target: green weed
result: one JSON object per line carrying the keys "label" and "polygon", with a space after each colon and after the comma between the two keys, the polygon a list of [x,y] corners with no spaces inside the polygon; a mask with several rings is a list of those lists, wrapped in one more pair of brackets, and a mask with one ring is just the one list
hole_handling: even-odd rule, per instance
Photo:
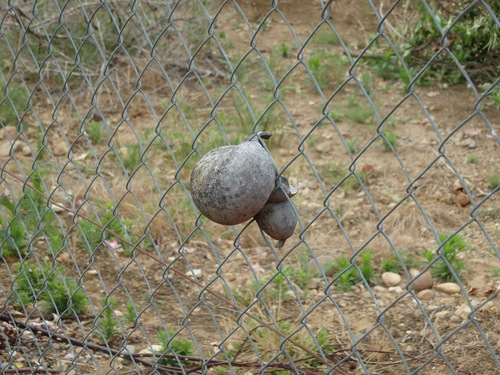
{"label": "green weed", "polygon": [[339,42],[338,38],[334,32],[331,29],[323,28],[316,32],[312,38],[312,42],[322,45],[335,45],[339,44]]}
{"label": "green weed", "polygon": [[[431,272],[436,279],[448,281],[455,281],[452,271],[452,269],[459,278],[462,271],[466,269],[466,265],[464,261],[458,257],[460,253],[467,250],[469,246],[468,245],[461,235],[455,235],[444,244],[439,254],[442,254],[442,258],[438,260],[433,264]],[[425,259],[429,262],[433,261],[437,256],[434,251],[427,249],[423,254]],[[439,235],[439,240],[438,245],[446,240],[450,237],[447,235]],[[445,263],[444,258],[450,264],[451,268]]]}
{"label": "green weed", "polygon": [[14,286],[14,290],[18,297],[18,301],[23,305],[36,304],[41,301],[41,306],[46,314],[54,312],[60,315],[80,314],[86,312],[88,303],[85,293],[80,289],[74,279],[63,275],[65,271],[63,267],[54,267],[48,263],[40,265],[37,263],[27,261],[23,263],[17,263],[15,267],[16,271],[16,280]]}
{"label": "green weed", "polygon": [[489,187],[493,190],[500,186],[500,171],[496,172],[492,172],[488,174],[487,178]]}
{"label": "green weed", "polygon": [[340,55],[323,50],[316,50],[312,52],[312,57],[306,62],[314,78],[321,89],[332,89],[338,86],[343,81],[343,77],[345,73],[345,68],[347,64],[346,60]]}
{"label": "green weed", "polygon": [[104,311],[102,315],[98,318],[98,324],[100,332],[99,334],[95,334],[100,336],[101,343],[108,342],[121,333],[121,330],[119,324],[119,319],[115,316],[114,311],[115,306],[116,308],[116,302],[113,298],[109,298],[106,303],[106,298],[102,302],[102,306],[104,307]]}
{"label": "green weed", "polygon": [[477,154],[468,154],[467,157],[468,162],[473,164],[477,163],[478,159],[479,159],[479,155]]}
{"label": "green weed", "polygon": [[[193,354],[193,350],[194,346],[192,341],[187,339],[177,338],[172,338],[174,331],[169,329],[168,332],[163,330],[158,332],[157,338],[160,343],[162,347],[156,354],[167,354],[181,356],[189,356]],[[166,357],[161,359],[158,363],[165,366],[180,367],[184,367],[189,364],[186,360],[173,357]]]}
{"label": "green weed", "polygon": [[297,258],[297,266],[289,266],[284,269],[283,272],[302,289],[305,290],[307,283],[310,279],[315,277],[314,271],[310,269],[309,264],[310,257],[308,252],[305,249]]}
{"label": "green weed", "polygon": [[17,126],[20,118],[28,106],[28,98],[29,96],[26,90],[22,84],[13,82],[7,88],[2,84],[0,87],[0,127],[11,126]]}
{"label": "green weed", "polygon": [[90,140],[95,143],[98,143],[102,141],[108,133],[107,128],[104,122],[92,122],[89,127],[86,127],[85,131]]}
{"label": "green weed", "polygon": [[397,139],[400,135],[396,132],[390,132],[388,133],[385,129],[383,132],[384,137],[381,138],[381,142],[387,152],[389,152],[396,148],[397,144]]}
{"label": "green weed", "polygon": [[347,141],[347,145],[348,149],[351,154],[356,155],[359,151],[359,149],[356,144],[357,144],[358,140],[357,138],[350,139],[352,140]]}
{"label": "green weed", "polygon": [[[340,290],[345,291],[350,290],[352,286],[363,281],[363,279],[358,271],[343,254],[337,261],[335,268],[336,270],[333,277],[336,279],[335,284]],[[371,261],[373,255],[371,251],[367,251],[360,253],[361,263],[358,267],[365,280],[369,283],[373,283],[375,275],[374,267]]]}
{"label": "green weed", "polygon": [[290,50],[286,43],[283,40],[280,45],[280,53],[283,58],[288,58],[290,53]]}

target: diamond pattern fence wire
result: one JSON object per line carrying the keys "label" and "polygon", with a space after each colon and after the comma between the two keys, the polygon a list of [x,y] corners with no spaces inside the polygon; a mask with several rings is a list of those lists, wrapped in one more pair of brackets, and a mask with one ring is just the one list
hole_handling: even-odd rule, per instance
{"label": "diamond pattern fence wire", "polygon": [[[499,372],[500,208],[500,113],[500,3],[496,1],[308,1],[182,0],[177,1],[13,0],[0,2],[0,367],[2,373],[127,374],[327,374],[466,374]],[[192,200],[190,178],[195,163],[212,148],[238,144],[262,130],[272,133],[263,150],[273,157],[277,173],[302,188],[290,201],[299,224],[281,249],[253,220],[233,226],[218,225],[201,214]]]}

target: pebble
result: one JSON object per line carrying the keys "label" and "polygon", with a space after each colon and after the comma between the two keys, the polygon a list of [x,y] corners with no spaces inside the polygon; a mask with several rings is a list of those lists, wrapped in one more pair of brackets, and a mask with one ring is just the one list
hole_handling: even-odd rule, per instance
{"label": "pebble", "polygon": [[187,271],[187,275],[192,277],[201,278],[202,276],[202,269],[193,269],[188,272]]}
{"label": "pebble", "polygon": [[21,150],[21,154],[24,156],[32,156],[31,148],[27,145],[23,146]]}
{"label": "pebble", "polygon": [[312,278],[307,280],[306,287],[309,289],[317,289],[320,287],[321,283],[322,280],[319,278]]}
{"label": "pebble", "polygon": [[434,292],[430,289],[426,289],[422,290],[417,293],[417,297],[421,300],[426,301],[430,300],[434,298]]}
{"label": "pebble", "polygon": [[401,277],[399,274],[392,272],[384,272],[381,277],[382,279],[383,284],[388,287],[393,287],[399,285],[401,281]]}
{"label": "pebble", "polygon": [[54,156],[63,156],[67,154],[69,150],[69,148],[65,141],[61,141],[54,145],[51,150]]}
{"label": "pebble", "polygon": [[458,194],[457,192],[456,198],[457,202],[463,207],[467,206],[470,202],[470,200],[467,194],[463,193],[464,192],[459,192]]}
{"label": "pebble", "polygon": [[[413,290],[418,292],[423,290],[432,288],[433,284],[434,284],[434,280],[430,272],[428,271],[427,271],[414,280],[412,284]],[[411,277],[415,277],[416,275],[412,274],[410,270]],[[420,272],[419,271],[417,275],[420,274]]]}
{"label": "pebble", "polygon": [[0,157],[5,157],[9,156],[9,152],[11,147],[11,144],[8,142],[2,142],[4,143],[0,144]]}
{"label": "pebble", "polygon": [[[337,259],[334,257],[330,255],[321,255],[316,257],[316,259],[318,262],[325,275],[329,277],[333,276],[335,270],[334,269]],[[317,275],[321,274],[320,273],[318,269],[318,267],[315,260],[311,259],[308,264],[309,270],[310,270]]]}
{"label": "pebble", "polygon": [[450,282],[446,282],[448,283],[444,283],[436,285],[435,288],[437,290],[443,292],[447,294],[453,294],[460,293],[461,291],[460,287],[458,284]]}
{"label": "pebble", "polygon": [[455,315],[459,317],[463,320],[467,319],[472,310],[468,304],[465,303],[460,306],[457,309],[454,313]]}
{"label": "pebble", "polygon": [[377,293],[383,293],[387,292],[387,288],[384,287],[379,285],[375,285],[377,286],[372,287],[372,290]]}
{"label": "pebble", "polygon": [[437,312],[435,315],[436,318],[445,318],[450,317],[448,316],[452,313],[451,312],[447,310],[444,310]]}
{"label": "pebble", "polygon": [[404,291],[403,290],[400,286],[392,286],[394,287],[389,287],[388,291],[394,293],[398,294],[400,294]]}

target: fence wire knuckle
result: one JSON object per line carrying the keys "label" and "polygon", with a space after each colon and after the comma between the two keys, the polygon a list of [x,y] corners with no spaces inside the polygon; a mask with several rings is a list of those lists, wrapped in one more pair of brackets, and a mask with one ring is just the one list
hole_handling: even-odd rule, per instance
{"label": "fence wire knuckle", "polygon": [[[500,4],[496,1],[381,1],[189,0],[175,1],[13,0],[0,4],[0,374],[69,374],[404,374],[495,374],[500,372],[498,317],[500,313],[500,122]],[[257,141],[272,160],[277,189],[291,209],[273,225],[279,228],[289,219],[296,219],[295,231],[287,240],[276,239],[258,217],[233,225],[218,225],[198,205],[191,176],[197,162],[213,149]]]}

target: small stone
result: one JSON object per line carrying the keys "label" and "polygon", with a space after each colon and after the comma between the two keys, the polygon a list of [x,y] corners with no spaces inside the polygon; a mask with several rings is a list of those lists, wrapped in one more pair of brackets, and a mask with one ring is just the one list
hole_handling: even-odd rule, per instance
{"label": "small stone", "polygon": [[322,280],[319,278],[312,278],[308,280],[307,279],[306,287],[309,289],[317,289],[320,287],[321,283]]}
{"label": "small stone", "polygon": [[2,144],[0,144],[0,157],[8,157],[11,148],[11,144],[8,142],[2,142]]}
{"label": "small stone", "polygon": [[72,360],[76,357],[75,356],[73,353],[69,353],[67,354],[62,358],[65,360]]}
{"label": "small stone", "polygon": [[363,164],[362,171],[368,173],[372,173],[374,171],[374,167],[373,166],[369,164],[365,164],[364,166]]}
{"label": "small stone", "polygon": [[61,141],[54,145],[51,150],[54,156],[63,156],[67,154],[69,150],[69,148],[65,141]]}
{"label": "small stone", "polygon": [[316,146],[316,151],[320,153],[327,153],[331,151],[332,151],[333,146],[332,142],[322,142]]}
{"label": "small stone", "polygon": [[463,207],[467,206],[470,202],[468,195],[463,192],[458,192],[456,196],[457,202]]}
{"label": "small stone", "polygon": [[[317,255],[316,260],[313,259],[310,260],[308,266],[310,271],[314,273],[315,275],[319,276],[320,274],[318,267],[319,264],[325,275],[329,277],[333,276],[335,270],[334,267],[336,263],[337,259],[330,255],[322,255],[318,256]],[[316,261],[317,260],[318,264],[317,265]]]}
{"label": "small stone", "polygon": [[468,304],[465,303],[460,306],[457,309],[454,313],[455,315],[459,317],[463,320],[467,319],[472,310]]}
{"label": "small stone", "polygon": [[439,284],[435,286],[435,289],[441,292],[443,292],[447,294],[453,294],[460,293],[461,291],[461,289],[459,285],[455,283],[449,282],[445,283]]}
{"label": "small stone", "polygon": [[461,318],[455,315],[453,315],[449,317],[449,321],[452,323],[457,323],[461,321]]}
{"label": "small stone", "polygon": [[460,145],[464,147],[466,147],[470,149],[475,149],[477,146],[476,142],[472,139],[471,138],[467,138],[460,142]]}
{"label": "small stone", "polygon": [[387,288],[384,287],[379,285],[375,285],[377,286],[372,287],[372,290],[376,293],[386,293],[388,291]]}
{"label": "small stone", "polygon": [[401,294],[403,291],[403,289],[399,286],[388,287],[389,292],[392,292],[396,294]]}
{"label": "small stone", "polygon": [[451,312],[447,310],[443,310],[438,312],[435,314],[435,317],[440,319],[449,317],[451,313]]}
{"label": "small stone", "polygon": [[419,291],[417,294],[418,299],[421,300],[426,301],[430,300],[434,298],[434,292],[430,289],[426,289]]}
{"label": "small stone", "polygon": [[25,145],[26,146],[23,146],[21,150],[21,154],[24,156],[32,156],[31,148],[29,146]]}
{"label": "small stone", "polygon": [[388,287],[391,287],[399,285],[401,281],[401,277],[399,274],[392,272],[384,272],[381,277],[383,284]]}
{"label": "small stone", "polygon": [[202,276],[202,270],[200,269],[193,269],[188,272],[187,271],[187,275],[192,277],[201,278]]}
{"label": "small stone", "polygon": [[[412,284],[413,290],[418,292],[423,290],[432,288],[433,284],[434,284],[434,280],[430,272],[427,271],[422,274],[415,279]],[[411,276],[413,277],[417,276],[410,271]],[[417,274],[421,273],[417,271],[418,272]]]}
{"label": "small stone", "polygon": [[445,297],[447,298],[442,298],[440,302],[442,303],[440,304],[447,305],[454,305],[455,303],[455,298],[453,297]]}

